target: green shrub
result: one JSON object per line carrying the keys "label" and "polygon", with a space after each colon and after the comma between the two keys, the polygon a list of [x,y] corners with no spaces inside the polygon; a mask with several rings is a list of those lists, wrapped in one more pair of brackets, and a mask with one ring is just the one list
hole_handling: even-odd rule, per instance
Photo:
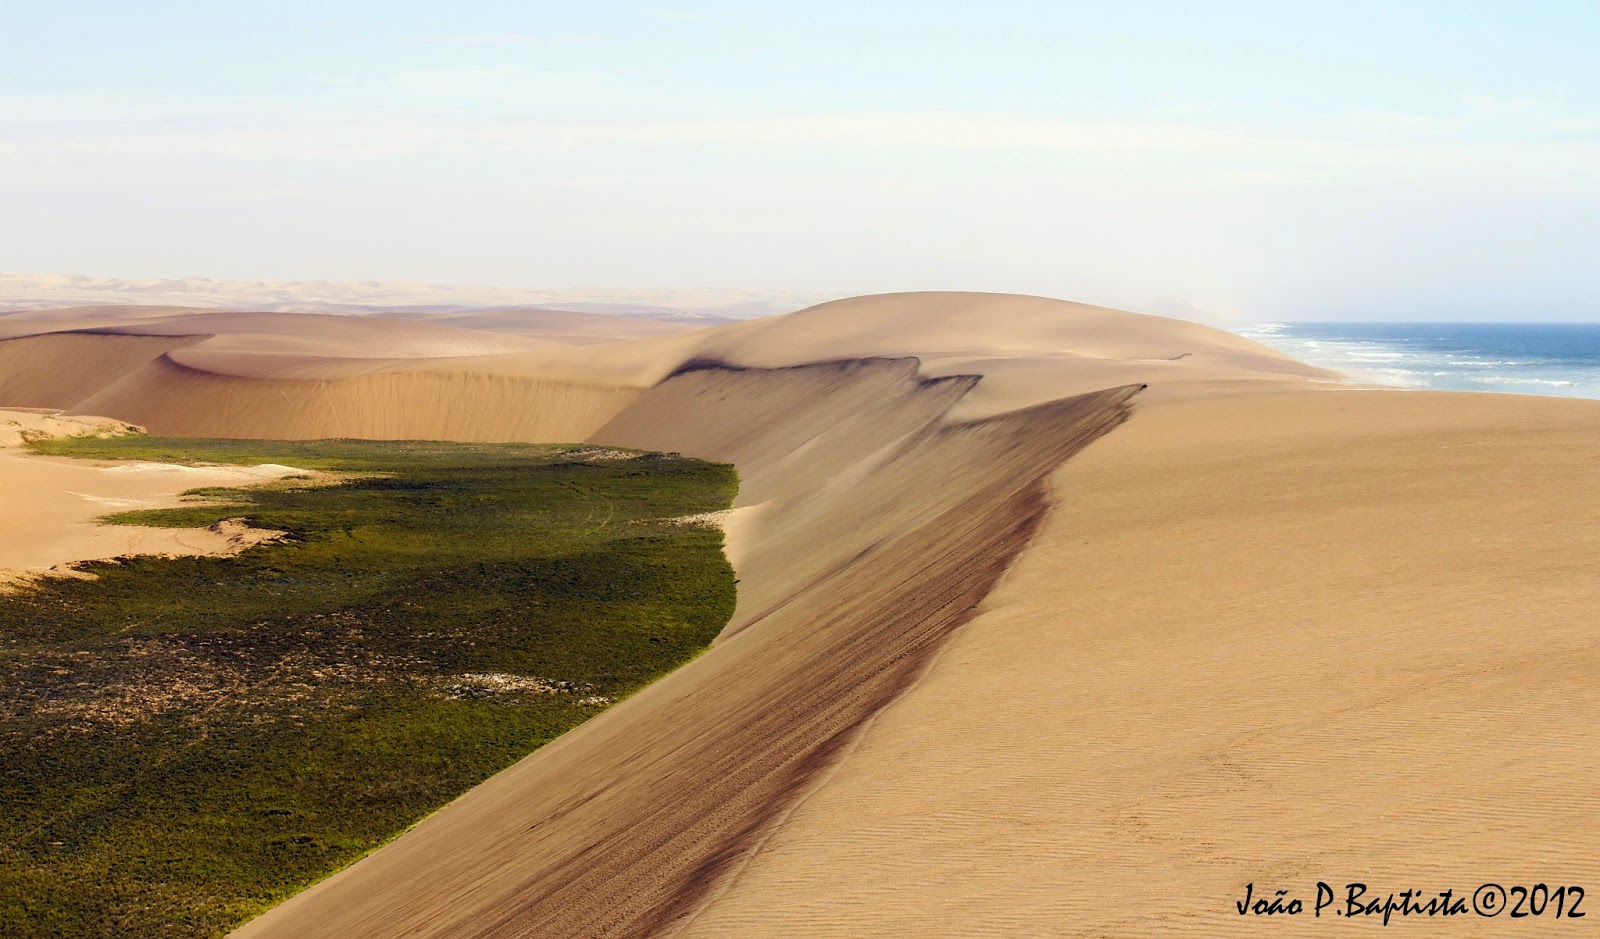
{"label": "green shrub", "polygon": [[565,447],[431,443],[208,441],[127,438],[36,441],[34,449],[59,455],[192,462],[280,463],[363,474],[340,483],[201,491],[210,503],[116,516],[122,524],[202,526],[233,516],[289,535],[234,557],[134,558],[83,565],[96,579],[50,581],[0,600],[0,880],[0,935],[50,937],[215,936],[378,846],[450,799],[703,650],[733,613],[734,585],[717,530],[669,519],[727,507],[736,487],[731,467],[682,458],[574,460]]}

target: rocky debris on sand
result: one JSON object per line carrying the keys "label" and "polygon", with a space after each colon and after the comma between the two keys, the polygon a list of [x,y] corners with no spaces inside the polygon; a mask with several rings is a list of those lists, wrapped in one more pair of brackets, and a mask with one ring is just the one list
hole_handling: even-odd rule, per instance
{"label": "rocky debris on sand", "polygon": [[[477,700],[501,694],[562,694],[581,693],[591,691],[591,687],[580,682],[504,673],[469,673],[455,676],[442,690],[446,697],[461,700]],[[610,699],[590,694],[577,703],[588,705],[610,703]]]}

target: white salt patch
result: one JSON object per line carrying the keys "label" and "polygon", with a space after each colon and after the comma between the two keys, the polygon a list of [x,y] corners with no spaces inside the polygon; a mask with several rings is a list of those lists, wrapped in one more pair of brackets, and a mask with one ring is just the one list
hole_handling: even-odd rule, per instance
{"label": "white salt patch", "polygon": [[195,466],[149,462],[138,462],[112,466],[103,468],[103,472],[120,475],[157,475],[223,478],[275,479],[291,475],[307,474],[306,470],[280,464],[262,464],[250,467],[209,465]]}
{"label": "white salt patch", "polygon": [[75,495],[89,502],[110,507],[126,509],[155,506],[153,502],[131,499],[121,499],[97,496],[72,491],[68,491],[70,495]]}

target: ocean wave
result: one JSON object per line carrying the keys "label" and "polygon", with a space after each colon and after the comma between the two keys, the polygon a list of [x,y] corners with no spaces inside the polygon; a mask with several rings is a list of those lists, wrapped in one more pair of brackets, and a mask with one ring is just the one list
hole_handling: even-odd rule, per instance
{"label": "ocean wave", "polygon": [[1527,384],[1557,387],[1576,387],[1579,383],[1575,381],[1554,379],[1527,378],[1508,376],[1467,376],[1468,380],[1476,383],[1491,384]]}
{"label": "ocean wave", "polygon": [[1507,331],[1510,341],[1467,329],[1458,334],[1430,329],[1409,336],[1392,325],[1371,328],[1365,336],[1359,328],[1272,324],[1272,330],[1255,326],[1253,338],[1303,361],[1340,372],[1353,381],[1406,389],[1467,392],[1502,392],[1600,398],[1600,336],[1587,346],[1550,346],[1552,355],[1527,347],[1548,341],[1535,329],[1525,337]]}

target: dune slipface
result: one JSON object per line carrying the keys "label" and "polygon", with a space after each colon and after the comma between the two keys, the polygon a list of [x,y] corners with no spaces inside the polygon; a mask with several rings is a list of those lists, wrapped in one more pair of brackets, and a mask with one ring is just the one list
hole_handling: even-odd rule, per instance
{"label": "dune slipface", "polygon": [[[854,298],[771,319],[594,344],[614,328],[550,316],[548,336],[519,319],[519,348],[468,353],[353,337],[319,322],[315,346],[279,321],[173,348],[134,316],[117,329],[152,340],[103,386],[53,389],[51,404],[210,435],[589,439],[734,462],[742,479],[728,546],[740,578],[738,610],[708,653],[477,788],[380,851],[241,928],[239,936],[1030,936],[1320,934],[1327,920],[1240,917],[1245,884],[1314,899],[1315,882],[1367,881],[1374,893],[1470,891],[1483,881],[1594,884],[1600,704],[1592,606],[1600,546],[1600,403],[1363,390],[1236,336],[1188,323],[1033,297],[943,293]],[[1496,935],[1507,920],[1470,917],[1419,924],[1462,935]]]}
{"label": "dune slipface", "polygon": [[0,341],[0,401],[3,407],[67,409],[170,351],[202,341],[204,336],[127,336],[68,331]]}
{"label": "dune slipface", "polygon": [[[340,377],[320,378],[317,363],[272,361],[256,363],[256,374],[230,374],[215,366],[200,369],[163,355],[112,385],[76,403],[73,412],[97,413],[108,410],[137,416],[136,422],[156,433],[181,436],[237,436],[270,439],[314,439],[337,438],[571,442],[583,439],[640,394],[639,389],[545,378],[536,375],[487,372],[472,368],[387,370],[384,362],[341,361],[324,365]],[[291,363],[311,378],[278,378]]]}

